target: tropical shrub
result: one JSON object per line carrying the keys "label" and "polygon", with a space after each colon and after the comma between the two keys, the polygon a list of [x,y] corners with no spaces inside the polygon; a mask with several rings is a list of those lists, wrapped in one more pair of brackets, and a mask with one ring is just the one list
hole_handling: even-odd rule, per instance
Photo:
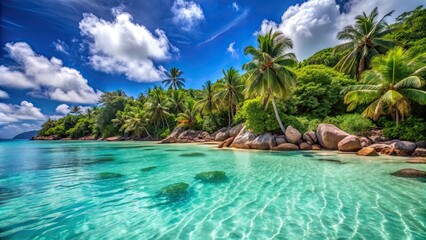
{"label": "tropical shrub", "polygon": [[[241,109],[237,113],[234,120],[236,122],[245,122],[246,127],[251,130],[256,134],[259,134],[267,132],[280,132],[280,127],[276,119],[273,109],[269,107],[265,112],[265,109],[260,98],[256,98],[254,99],[246,100],[243,105]],[[279,109],[280,117],[284,124],[293,126],[301,132],[305,132],[307,128],[304,124],[300,122],[298,118],[288,115],[284,115],[282,109]]]}
{"label": "tropical shrub", "polygon": [[321,65],[309,65],[296,70],[296,73],[298,77],[296,90],[290,102],[295,105],[298,113],[307,114],[317,118],[323,118],[331,114],[345,113],[345,106],[342,100],[342,96],[340,93],[344,86],[356,83],[343,74],[336,71],[331,68]]}
{"label": "tropical shrub", "polygon": [[323,122],[326,123],[334,124],[335,125],[341,129],[351,134],[366,135],[371,130],[376,127],[372,120],[369,119],[364,117],[359,114],[348,114],[344,115],[341,115],[333,117],[329,117],[325,118]]}
{"label": "tropical shrub", "polygon": [[397,124],[394,122],[388,122],[383,130],[383,134],[387,137],[393,139],[397,139],[409,141],[421,141],[426,139],[426,122],[421,118],[410,117],[403,122]]}

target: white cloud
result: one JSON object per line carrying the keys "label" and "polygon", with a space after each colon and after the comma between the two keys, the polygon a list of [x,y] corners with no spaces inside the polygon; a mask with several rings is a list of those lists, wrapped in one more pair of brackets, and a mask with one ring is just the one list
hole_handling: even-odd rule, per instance
{"label": "white cloud", "polygon": [[0,65],[0,86],[21,89],[33,89],[33,95],[45,97],[55,100],[67,102],[84,103],[96,103],[102,92],[98,90],[96,91],[88,85],[88,81],[76,69],[65,67],[60,59],[53,57],[49,59],[41,55],[36,54],[27,43],[21,42],[15,43],[7,43],[5,48],[11,58],[18,63],[19,70],[14,70],[9,67]]}
{"label": "white cloud", "polygon": [[55,111],[58,113],[63,114],[61,115],[65,115],[69,113],[70,112],[70,108],[69,105],[65,104],[62,104],[57,106]]}
{"label": "white cloud", "polygon": [[81,34],[89,39],[90,55],[89,59],[93,67],[98,70],[103,72],[124,74],[131,80],[139,82],[151,82],[160,80],[164,77],[161,66],[155,66],[154,61],[168,60],[171,56],[171,52],[175,52],[179,50],[171,45],[163,30],[155,29],[155,36],[144,26],[133,22],[132,16],[117,9],[112,10],[116,18],[112,22],[99,18],[92,14],[84,14],[82,20],[79,24]]}
{"label": "white cloud", "polygon": [[263,33],[271,28],[281,30],[285,35],[289,36],[293,40],[294,48],[293,50],[296,54],[299,60],[305,59],[319,50],[327,47],[331,47],[339,43],[336,37],[337,33],[342,30],[343,27],[354,23],[354,17],[360,14],[364,11],[368,13],[377,5],[381,17],[394,9],[393,20],[401,13],[411,10],[420,5],[423,0],[417,0],[407,1],[402,4],[397,0],[353,0],[347,3],[348,11],[341,13],[339,6],[334,0],[309,0],[309,1],[291,6],[283,13],[280,24],[267,20],[263,21],[258,32]]}
{"label": "white cloud", "polygon": [[240,6],[238,6],[237,2],[233,2],[232,4],[232,8],[236,11],[238,11],[236,12],[240,11]]}
{"label": "white cloud", "polygon": [[66,54],[69,55],[68,49],[68,45],[64,42],[58,39],[54,42],[53,43],[54,48],[55,46],[55,50]]}
{"label": "white cloud", "polygon": [[239,6],[235,1],[234,3],[233,1],[232,6],[235,11],[239,11],[240,7]]}
{"label": "white cloud", "polygon": [[179,0],[175,0],[171,10],[174,16],[173,17],[173,21],[178,24],[180,24],[182,29],[185,31],[189,31],[193,29],[193,27],[197,25],[200,21],[204,20],[204,15],[203,11],[200,6],[200,5],[192,1]]}
{"label": "white cloud", "polygon": [[[71,110],[71,107],[69,105],[65,104],[61,104],[57,106],[55,110],[59,115],[51,116],[51,118],[60,117],[64,117],[62,116],[69,114]],[[92,108],[89,106],[80,106],[79,105],[81,112],[85,112],[87,109]]]}
{"label": "white cloud", "polygon": [[9,98],[9,94],[6,92],[0,89],[0,99],[3,98],[4,99],[5,98]]}
{"label": "white cloud", "polygon": [[40,108],[35,107],[31,102],[23,101],[19,105],[0,103],[0,125],[27,120],[42,120],[46,118],[41,112]]}
{"label": "white cloud", "polygon": [[234,41],[230,43],[227,49],[227,52],[231,53],[231,56],[234,57],[238,57],[238,53],[237,53],[235,48],[234,50],[235,41]]}

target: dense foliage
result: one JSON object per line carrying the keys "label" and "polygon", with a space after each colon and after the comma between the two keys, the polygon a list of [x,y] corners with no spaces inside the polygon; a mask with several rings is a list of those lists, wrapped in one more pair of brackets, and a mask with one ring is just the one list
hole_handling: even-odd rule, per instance
{"label": "dense foliage", "polygon": [[383,130],[383,134],[387,137],[393,139],[397,138],[401,140],[416,141],[421,141],[426,139],[426,121],[420,118],[410,117],[403,122],[399,124],[390,121],[385,124],[385,128]]}
{"label": "dense foliage", "polygon": [[291,102],[295,105],[297,113],[316,117],[317,118],[324,118],[329,115],[343,114],[345,109],[340,92],[343,86],[347,86],[355,82],[346,76],[328,67],[321,65],[309,65],[296,70],[296,73],[298,77],[297,83],[297,87]]}
{"label": "dense foliage", "polygon": [[330,67],[334,67],[339,61],[347,52],[335,52],[333,48],[327,48],[319,51],[301,63],[302,66],[311,65],[324,65]]}
{"label": "dense foliage", "polygon": [[[380,128],[387,137],[413,141],[426,139],[426,128],[425,115],[426,93],[424,84],[426,60],[420,57],[426,50],[426,9],[421,7],[397,17],[397,22],[389,26],[383,21],[386,17],[378,19],[378,9],[357,17],[355,25],[344,28],[337,38],[348,41],[336,47],[324,49],[298,64],[294,54],[287,51],[292,48],[292,41],[280,32],[269,31],[257,37],[257,46],[250,46],[245,49],[245,54],[252,56],[251,62],[244,64],[242,72],[232,68],[223,70],[223,76],[215,81],[207,81],[201,90],[185,89],[184,73],[179,69],[173,67],[165,73],[164,88],[157,86],[142,93],[136,98],[128,96],[122,91],[107,92],[102,95],[98,105],[88,109],[73,106],[67,115],[57,120],[49,119],[42,126],[39,135],[76,139],[89,136],[97,138],[115,136],[121,136],[135,139],[146,138],[164,138],[176,127],[214,132],[221,128],[244,122],[247,127],[256,133],[270,132],[280,134],[290,125],[302,132],[316,129],[320,122],[331,123],[352,134],[366,135],[371,129]],[[399,44],[402,48],[394,48],[394,44]]]}

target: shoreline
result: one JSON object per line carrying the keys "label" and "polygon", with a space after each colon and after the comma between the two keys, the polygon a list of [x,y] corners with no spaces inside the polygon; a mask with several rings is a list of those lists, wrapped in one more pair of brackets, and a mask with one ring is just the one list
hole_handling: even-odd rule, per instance
{"label": "shoreline", "polygon": [[[281,150],[271,149],[263,150],[261,149],[245,148],[229,147],[221,148],[217,147],[212,149],[221,150],[227,150],[249,152],[251,151],[256,152],[299,152],[314,153],[317,155],[322,155],[327,156],[327,153],[338,155],[354,155],[362,157],[367,157],[370,159],[374,159],[374,157],[393,157],[409,159],[413,160],[417,158],[420,162],[417,164],[426,164],[426,157],[422,156],[413,156],[411,155],[407,156],[389,155],[378,152],[378,155],[374,156],[365,156],[359,155],[355,152],[347,152],[336,150],[321,149],[317,150],[312,149],[308,150],[304,150],[300,149],[296,150]],[[67,139],[47,140],[33,139],[29,139],[30,141],[67,142],[112,142],[110,143],[119,142],[148,142],[160,145],[199,145],[214,146],[218,146],[222,143],[219,141],[193,142],[188,142],[184,143],[180,142],[172,143],[162,143],[161,140],[136,140],[132,139],[122,140],[94,140],[72,139]]]}

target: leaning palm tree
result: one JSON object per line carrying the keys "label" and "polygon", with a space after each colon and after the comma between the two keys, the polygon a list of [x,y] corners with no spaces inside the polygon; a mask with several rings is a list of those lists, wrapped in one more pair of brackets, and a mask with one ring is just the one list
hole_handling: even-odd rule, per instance
{"label": "leaning palm tree", "polygon": [[264,35],[257,35],[258,48],[250,46],[245,49],[245,55],[249,54],[253,56],[252,61],[243,65],[243,69],[247,70],[247,78],[245,84],[246,88],[245,91],[247,96],[262,96],[266,104],[266,109],[270,100],[272,103],[276,118],[282,131],[285,132],[285,128],[281,121],[276,104],[275,97],[285,100],[290,98],[296,86],[296,74],[292,71],[291,67],[297,64],[296,56],[292,53],[285,53],[286,50],[293,47],[291,39],[285,37],[282,32],[279,31],[272,32],[272,29]]}
{"label": "leaning palm tree", "polygon": [[217,108],[217,103],[215,97],[214,98],[215,92],[213,86],[210,80],[209,79],[203,87],[203,95],[202,99],[197,102],[195,108],[199,110],[202,113],[206,114],[210,113]]}
{"label": "leaning palm tree", "polygon": [[164,72],[168,78],[163,80],[162,83],[163,83],[171,89],[175,89],[175,90],[183,88],[186,85],[184,84],[185,80],[184,79],[180,77],[183,73],[182,71],[177,68],[171,68],[169,72],[166,71]]}
{"label": "leaning palm tree", "polygon": [[167,100],[163,93],[161,89],[157,88],[155,88],[155,89],[151,91],[148,97],[148,101],[144,104],[147,110],[150,114],[150,118],[153,123],[157,126],[157,122],[161,121],[161,123],[162,127],[169,126],[167,119],[170,115],[168,106],[167,105]]}
{"label": "leaning palm tree", "polygon": [[343,30],[339,32],[337,36],[339,40],[348,40],[348,42],[338,45],[335,49],[335,51],[344,52],[349,52],[336,64],[336,69],[340,71],[354,76],[359,80],[361,74],[364,70],[368,69],[372,58],[377,55],[385,53],[389,49],[395,46],[397,42],[382,38],[387,34],[393,31],[393,28],[389,28],[385,20],[388,17],[393,13],[393,11],[386,14],[379,21],[375,20],[378,16],[378,11],[376,6],[368,16],[364,11],[363,14],[356,17],[356,22],[354,26],[346,26]]}
{"label": "leaning palm tree", "polygon": [[111,120],[113,121],[112,122],[115,127],[119,128],[121,132],[121,136],[125,137],[124,136],[124,129],[122,129],[122,127],[125,123],[127,116],[125,112],[119,110],[116,114],[116,118]]}
{"label": "leaning palm tree", "polygon": [[426,104],[426,91],[420,89],[425,83],[420,75],[422,71],[426,70],[426,65],[419,60],[420,57],[424,57],[426,55],[421,55],[415,58],[411,58],[400,46],[392,49],[385,55],[375,57],[372,61],[372,69],[364,72],[362,75],[362,81],[366,84],[360,85],[347,86],[343,91],[345,95],[344,100],[348,105],[347,110],[351,111],[361,104],[370,104],[363,112],[362,115],[376,120],[387,111],[394,119],[398,124],[401,115],[402,119],[410,113],[410,102],[416,102],[422,105]]}
{"label": "leaning palm tree", "polygon": [[79,106],[72,106],[70,110],[70,113],[73,114],[80,114],[81,112],[81,107]]}
{"label": "leaning palm tree", "polygon": [[132,135],[138,139],[141,138],[144,132],[146,133],[148,137],[151,137],[150,133],[148,132],[147,127],[149,123],[149,120],[146,113],[142,108],[136,106],[131,108],[129,112],[129,114],[121,128],[125,133],[132,133]]}
{"label": "leaning palm tree", "polygon": [[169,97],[168,96],[168,101],[167,106],[168,104],[169,109],[176,113],[179,113],[184,111],[185,107],[185,98],[184,94],[180,91],[173,91]]}
{"label": "leaning palm tree", "polygon": [[195,102],[191,101],[190,101],[186,103],[186,104],[184,112],[178,114],[177,121],[178,119],[178,126],[180,127],[184,127],[191,128],[194,124],[196,121],[196,119],[197,111]]}
{"label": "leaning palm tree", "polygon": [[228,126],[230,126],[234,115],[234,111],[239,102],[244,98],[242,93],[244,86],[240,80],[239,72],[232,67],[225,72],[223,69],[224,78],[220,80],[217,83],[214,87],[217,91],[214,97],[219,101],[221,105],[228,107]]}

